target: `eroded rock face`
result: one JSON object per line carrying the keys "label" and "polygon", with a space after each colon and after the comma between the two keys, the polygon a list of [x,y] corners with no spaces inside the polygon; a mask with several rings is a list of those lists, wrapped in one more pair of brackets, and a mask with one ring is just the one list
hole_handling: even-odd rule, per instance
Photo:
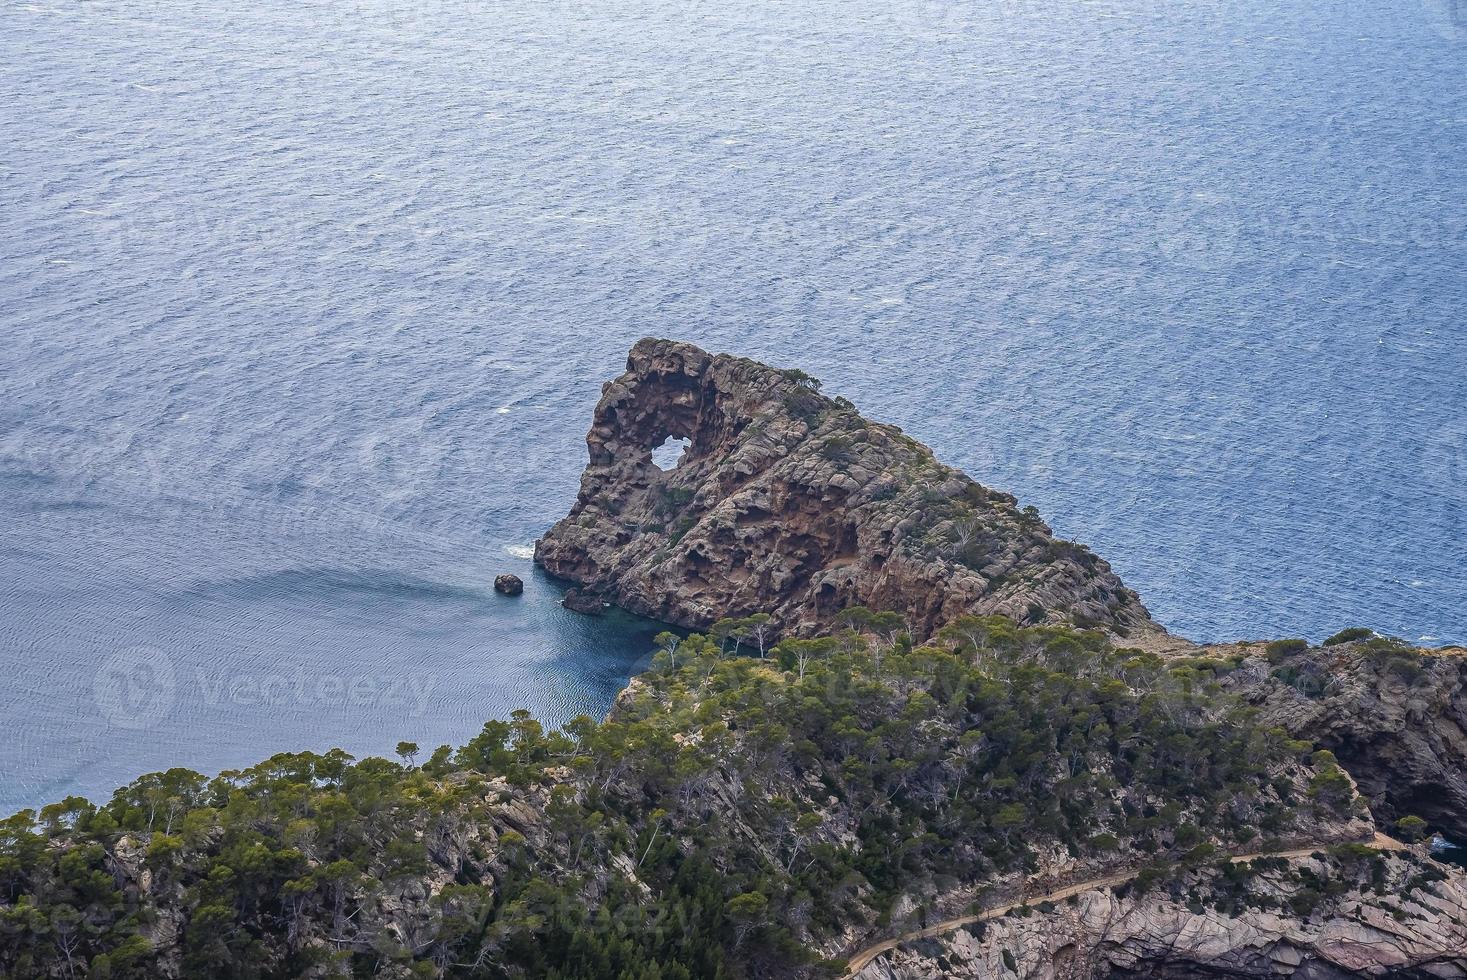
{"label": "eroded rock face", "polygon": [[[868,422],[845,400],[823,397],[805,375],[665,340],[644,339],[631,350],[626,373],[605,386],[587,440],[590,457],[574,509],[536,544],[536,560],[547,570],[634,612],[697,629],[726,616],[770,612],[781,631],[808,632],[829,627],[842,609],[857,605],[898,612],[923,637],[962,614],[1004,614],[1022,623],[1073,622],[1123,633],[1160,633],[1134,592],[1127,589],[1106,563],[1081,545],[1057,539],[1034,512],[935,460],[930,450],[892,426]],[[670,438],[691,441],[676,468],[664,471],[652,461],[652,451]]]}
{"label": "eroded rock face", "polygon": [[601,615],[603,611],[603,602],[594,595],[577,589],[569,589],[562,598],[562,604],[566,609],[586,615]]}
{"label": "eroded rock face", "polygon": [[[1009,916],[903,946],[882,955],[857,974],[859,980],[921,980],[1010,977],[1019,980],[1062,978],[1174,978],[1291,977],[1300,980],[1340,980],[1363,977],[1467,979],[1467,876],[1443,869],[1441,880],[1413,887],[1412,878],[1431,866],[1408,857],[1387,859],[1379,892],[1363,879],[1309,912],[1291,905],[1302,895],[1299,880],[1282,874],[1266,875],[1251,887],[1276,899],[1279,907],[1221,911],[1161,892],[1123,897],[1109,890],[1097,890],[1027,916]],[[1340,868],[1308,859],[1301,864],[1317,880],[1340,880]]]}
{"label": "eroded rock face", "polygon": [[1467,840],[1467,658],[1461,650],[1436,652],[1374,647],[1366,642],[1307,650],[1272,663],[1257,651],[1227,678],[1227,685],[1260,708],[1267,719],[1334,752],[1370,801],[1377,818],[1387,821],[1412,814]]}

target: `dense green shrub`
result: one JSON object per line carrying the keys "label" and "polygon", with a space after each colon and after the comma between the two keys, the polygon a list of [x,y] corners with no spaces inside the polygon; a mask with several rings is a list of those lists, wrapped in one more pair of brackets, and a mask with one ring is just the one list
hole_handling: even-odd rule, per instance
{"label": "dense green shrub", "polygon": [[1375,636],[1375,632],[1369,628],[1361,627],[1351,627],[1343,630],[1329,637],[1323,642],[1323,646],[1333,646],[1365,639]]}
{"label": "dense green shrub", "polygon": [[1308,643],[1305,639],[1291,638],[1276,640],[1268,643],[1265,648],[1266,655],[1269,661],[1276,664],[1289,657],[1304,653],[1308,648]]}
{"label": "dense green shrub", "polygon": [[1408,843],[1413,843],[1422,839],[1425,835],[1428,826],[1425,820],[1415,815],[1407,815],[1397,820],[1395,825],[1397,833],[1400,839]]}

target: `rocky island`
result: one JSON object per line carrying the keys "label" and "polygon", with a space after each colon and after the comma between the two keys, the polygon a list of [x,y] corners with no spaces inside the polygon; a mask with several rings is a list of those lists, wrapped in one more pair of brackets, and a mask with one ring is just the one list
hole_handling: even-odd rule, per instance
{"label": "rocky island", "polygon": [[[1035,512],[947,467],[897,428],[869,422],[806,375],[665,340],[642,340],[597,406],[581,490],[571,512],[537,543],[536,561],[577,589],[576,604],[594,612],[606,601],[701,633],[663,632],[655,659],[603,720],[582,717],[553,732],[522,711],[455,747],[398,746],[399,760],[292,752],[210,778],[181,768],[143,776],[102,804],[74,797],[0,822],[0,975],[7,977],[552,977],[561,980],[741,980],[745,978],[1128,977],[1467,978],[1467,874],[1431,858],[1420,841],[1431,827],[1461,833],[1467,816],[1467,660],[1354,628],[1316,646],[1297,639],[1203,647],[1166,634],[1107,565],[1081,545],[1057,539]],[[664,471],[651,455],[669,437],[689,440],[681,462]]]}

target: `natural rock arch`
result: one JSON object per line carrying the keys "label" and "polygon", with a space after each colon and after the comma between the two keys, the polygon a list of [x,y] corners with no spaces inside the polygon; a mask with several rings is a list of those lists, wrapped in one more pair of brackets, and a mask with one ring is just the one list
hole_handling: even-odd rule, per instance
{"label": "natural rock arch", "polygon": [[[1120,631],[1159,631],[1138,599],[1101,560],[1082,547],[1057,540],[1042,522],[1021,512],[1011,496],[985,488],[933,458],[931,451],[892,426],[868,422],[847,401],[824,397],[809,376],[667,340],[644,339],[632,347],[624,374],[604,386],[587,439],[589,460],[574,509],[536,544],[536,559],[545,569],[632,611],[697,629],[726,616],[768,611],[782,630],[810,632],[830,626],[841,609],[854,604],[899,612],[921,636],[966,613],[1003,614],[1028,622],[1076,622]],[[690,441],[676,468],[662,469],[653,461],[653,450],[671,438]],[[981,537],[962,530],[981,525]]]}

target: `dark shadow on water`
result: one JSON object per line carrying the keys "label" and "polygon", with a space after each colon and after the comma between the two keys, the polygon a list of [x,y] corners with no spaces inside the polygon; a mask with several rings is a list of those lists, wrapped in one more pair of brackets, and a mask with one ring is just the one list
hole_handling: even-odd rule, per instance
{"label": "dark shadow on water", "polygon": [[1444,863],[1453,864],[1467,869],[1467,844],[1438,835],[1432,846],[1432,857]]}
{"label": "dark shadow on water", "polygon": [[669,631],[684,635],[688,632],[679,627],[632,613],[615,606],[608,606],[600,616],[589,615],[566,609],[559,604],[559,597],[576,584],[551,574],[538,566],[533,566],[533,581],[556,594],[555,605],[550,614],[556,619],[555,628],[560,638],[559,652],[550,662],[555,667],[594,673],[601,680],[615,682],[619,689],[629,677],[647,670],[655,653],[655,638],[660,632]]}
{"label": "dark shadow on water", "polygon": [[422,600],[458,600],[471,603],[493,601],[491,589],[478,590],[389,571],[355,571],[333,568],[302,568],[202,584],[179,595],[182,601],[201,599],[256,600],[307,597],[342,602],[389,602],[410,603]]}

